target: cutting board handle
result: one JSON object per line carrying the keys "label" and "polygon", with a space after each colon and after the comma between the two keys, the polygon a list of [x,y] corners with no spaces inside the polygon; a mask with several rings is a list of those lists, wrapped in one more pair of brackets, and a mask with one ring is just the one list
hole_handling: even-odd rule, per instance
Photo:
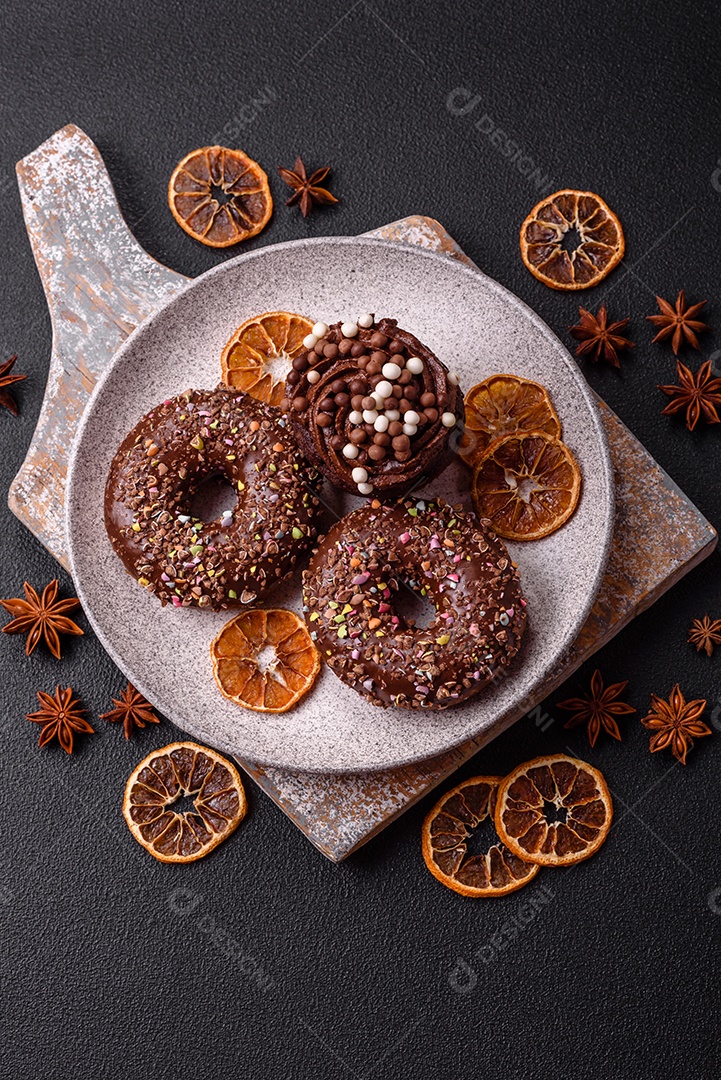
{"label": "cutting board handle", "polygon": [[53,341],[48,379],[39,420],[24,463],[9,489],[9,507],[67,568],[63,520],[64,490],[70,445],[97,378],[133,329],[167,298],[180,290],[188,279],[154,261],[137,242],[123,219],[109,176],[97,147],[83,131],[70,123],[18,163],[16,168],[25,222],[51,316]]}

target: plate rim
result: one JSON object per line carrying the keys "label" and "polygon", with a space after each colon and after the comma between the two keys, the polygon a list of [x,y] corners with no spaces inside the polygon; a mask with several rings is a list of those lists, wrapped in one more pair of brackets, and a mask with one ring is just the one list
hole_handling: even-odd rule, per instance
{"label": "plate rim", "polygon": [[[605,520],[601,558],[585,602],[553,655],[541,670],[531,689],[524,694],[527,700],[555,669],[562,667],[564,658],[577,639],[596,601],[606,569],[613,540],[615,516],[615,483],[612,459],[596,396],[560,338],[530,306],[508,288],[489,276],[474,263],[466,263],[449,254],[394,240],[361,235],[311,237],[268,245],[244,252],[213,267],[188,282],[167,298],[133,330],[112,356],[99,378],[87,402],[71,445],[66,480],[63,521],[71,575],[85,615],[102,646],[125,677],[129,679],[124,660],[96,623],[77,569],[73,539],[76,468],[80,447],[98,399],[111,375],[124,355],[150,328],[154,320],[196,288],[240,265],[264,257],[266,253],[325,246],[354,246],[383,248],[397,253],[399,248],[417,257],[453,266],[456,270],[475,279],[481,277],[489,288],[518,310],[548,341],[558,354],[585,401],[595,430],[602,468]],[[222,751],[254,765],[326,775],[350,775],[366,772],[372,773],[401,768],[451,752],[478,737],[471,735],[453,739],[432,754],[406,751],[389,760],[354,765],[300,765],[263,754],[259,757],[218,746]],[[509,726],[506,714],[500,714],[488,732],[484,746]],[[141,678],[134,677],[132,682],[143,695],[148,697]],[[160,710],[183,734],[188,734],[172,715]]]}

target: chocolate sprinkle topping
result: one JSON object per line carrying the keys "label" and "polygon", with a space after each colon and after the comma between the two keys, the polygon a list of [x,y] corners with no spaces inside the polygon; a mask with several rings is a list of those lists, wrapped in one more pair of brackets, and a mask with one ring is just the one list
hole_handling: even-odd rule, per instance
{"label": "chocolate sprinkle topping", "polygon": [[314,346],[297,357],[287,380],[284,403],[296,440],[310,462],[322,471],[335,486],[356,494],[384,497],[402,494],[421,478],[431,479],[450,463],[464,417],[463,397],[456,380],[436,356],[412,334],[399,328],[395,319],[383,319],[367,327],[338,323],[330,327]]}

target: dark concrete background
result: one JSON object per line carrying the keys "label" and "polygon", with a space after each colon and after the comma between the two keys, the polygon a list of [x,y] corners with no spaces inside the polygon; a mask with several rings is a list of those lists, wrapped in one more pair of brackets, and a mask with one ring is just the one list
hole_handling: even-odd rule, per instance
{"label": "dark concrete background", "polygon": [[[3,839],[0,896],[3,982],[1,1077],[336,1077],[663,1078],[718,1075],[721,896],[718,708],[721,653],[710,660],[685,644],[690,620],[707,612],[721,617],[721,563],[715,555],[606,647],[597,659],[608,679],[629,678],[628,699],[644,714],[652,691],[667,694],[677,679],[688,696],[708,698],[717,726],[681,767],[667,754],[648,755],[648,734],[635,717],[622,719],[623,744],[603,737],[592,751],[581,728],[567,733],[554,705],[591,676],[596,659],[545,705],[555,722],[544,731],[523,720],[458,774],[503,773],[526,757],[567,748],[603,768],[616,798],[617,823],[599,856],[568,871],[545,871],[524,891],[501,901],[469,902],[437,885],[422,864],[419,839],[429,797],[343,866],[332,866],[250,782],[251,813],[236,835],[202,863],[176,868],[157,864],[132,841],[119,812],[125,778],[142,755],[179,735],[167,722],[126,744],[119,729],[96,720],[125,683],[92,635],[66,641],[60,664],[41,649],[27,660],[19,638],[0,638]],[[13,164],[69,120],[97,141],[128,220],[147,251],[178,271],[195,276],[228,256],[199,247],[175,225],[166,206],[166,178],[186,151],[215,140],[242,147],[267,168],[277,205],[272,222],[252,246],[322,234],[354,234],[413,212],[438,217],[481,267],[530,303],[566,343],[579,301],[595,310],[607,295],[612,317],[631,315],[635,348],[620,372],[585,364],[587,378],[717,527],[721,524],[720,428],[692,433],[660,413],[665,401],[655,385],[674,376],[671,350],[650,345],[654,293],[709,300],[704,357],[721,349],[721,164],[718,13],[710,3],[597,4],[342,2],[195,5],[9,0],[0,23],[0,358],[18,352],[20,419],[0,410],[0,489],[5,493],[24,456],[41,404],[52,335],[23,223]],[[531,278],[518,257],[518,225],[542,193],[568,186],[599,191],[624,221],[628,245],[625,265],[591,294],[555,294]],[[36,746],[37,730],[22,718],[58,681],[80,694],[97,728],[72,757]],[[43,586],[58,567],[8,511],[0,508],[0,595],[17,596],[25,579]],[[306,220],[285,207],[276,165],[290,165],[299,152],[312,167],[330,163],[339,206]],[[454,116],[447,95],[460,86],[480,97],[472,112]]]}

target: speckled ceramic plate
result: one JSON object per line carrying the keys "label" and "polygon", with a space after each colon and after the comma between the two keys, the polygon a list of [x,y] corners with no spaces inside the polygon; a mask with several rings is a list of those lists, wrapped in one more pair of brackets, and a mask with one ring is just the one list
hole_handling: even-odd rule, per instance
{"label": "speckled ceramic plate", "polygon": [[[390,242],[359,238],[325,238],[263,248],[227,262],[197,279],[133,332],[96,388],[80,427],[71,461],[66,504],[68,544],[75,582],[89,621],[118,666],[158,709],[194,738],[242,758],[289,768],[328,771],[372,770],[407,764],[450,749],[477,735],[501,731],[554,668],[580,631],[598,592],[611,540],[613,519],[613,475],[602,426],[591,393],[575,362],[545,324],[515,296],[477,271],[444,256]],[[371,707],[324,667],[312,692],[292,711],[277,715],[249,712],[224,699],[214,685],[208,645],[229,614],[166,608],[128,577],[111,548],[103,525],[103,488],[111,459],[125,434],[151,406],[190,387],[211,388],[220,380],[220,351],[235,327],[252,314],[280,309],[300,312],[329,323],[367,311],[398,319],[459,373],[464,390],[497,371],[530,377],[548,388],[584,477],[580,505],[568,524],[543,541],[510,545],[529,604],[529,631],[509,677],[457,708],[435,713]],[[468,498],[468,473],[461,464],[452,466],[427,489],[453,501]],[[268,606],[302,606],[297,579],[268,598]],[[355,498],[328,494],[342,513],[358,503]]]}

